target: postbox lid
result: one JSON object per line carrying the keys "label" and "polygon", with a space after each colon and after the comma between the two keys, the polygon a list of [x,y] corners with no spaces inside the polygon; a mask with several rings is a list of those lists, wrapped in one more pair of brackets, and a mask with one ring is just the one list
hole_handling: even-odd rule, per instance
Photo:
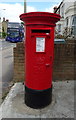
{"label": "postbox lid", "polygon": [[36,24],[42,24],[43,26],[43,24],[55,26],[55,23],[60,20],[60,15],[58,14],[46,12],[28,12],[30,13],[25,13],[20,15],[20,20],[24,21],[26,25],[34,24],[38,25]]}

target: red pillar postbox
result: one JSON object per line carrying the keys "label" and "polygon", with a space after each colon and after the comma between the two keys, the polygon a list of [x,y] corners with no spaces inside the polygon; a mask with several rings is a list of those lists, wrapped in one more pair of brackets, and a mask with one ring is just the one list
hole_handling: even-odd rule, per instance
{"label": "red pillar postbox", "polygon": [[31,12],[29,13],[21,14],[20,17],[21,20],[24,21],[25,25],[25,32],[26,30],[25,39],[25,53],[26,51],[25,60],[25,69],[26,73],[25,84],[25,101],[26,105],[27,105],[33,108],[41,108],[46,106],[51,103],[52,99],[52,74],[53,68],[54,50],[54,32],[55,24],[59,19],[60,21],[60,15],[52,13],[44,12]]}

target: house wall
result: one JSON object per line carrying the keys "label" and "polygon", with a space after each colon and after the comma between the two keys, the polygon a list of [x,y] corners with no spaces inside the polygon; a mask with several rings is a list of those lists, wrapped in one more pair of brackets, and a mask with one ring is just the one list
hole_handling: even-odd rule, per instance
{"label": "house wall", "polygon": [[[61,18],[62,19],[58,22],[57,22],[56,26],[57,24],[56,29],[57,31],[58,29],[59,24],[61,24],[61,32],[57,33],[63,35],[64,32],[66,27],[71,28],[72,26],[72,15],[75,15],[76,13],[76,2],[75,4],[74,0],[69,0],[71,1],[67,0],[63,0],[63,2],[60,7],[57,11],[56,13],[60,13],[58,11],[61,11],[60,12]],[[66,26],[66,20],[68,16],[68,26]],[[69,31],[68,30],[68,32],[69,32]]]}
{"label": "house wall", "polygon": [[[8,21],[2,21],[2,30],[3,32],[7,33],[7,31]],[[3,30],[4,30],[5,31],[3,31]]]}

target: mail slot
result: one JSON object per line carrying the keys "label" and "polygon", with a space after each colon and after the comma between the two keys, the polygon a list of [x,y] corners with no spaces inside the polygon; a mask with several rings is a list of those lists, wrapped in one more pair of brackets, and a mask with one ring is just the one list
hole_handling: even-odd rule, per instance
{"label": "mail slot", "polygon": [[54,52],[54,32],[55,24],[59,19],[60,21],[60,15],[54,14],[55,13],[41,12],[30,12],[32,13],[27,13],[20,15],[20,18],[23,22],[24,20],[26,32],[25,35],[25,72],[26,70],[25,79],[25,104],[33,108],[41,108],[46,106],[50,104],[52,100],[52,76],[53,70]]}

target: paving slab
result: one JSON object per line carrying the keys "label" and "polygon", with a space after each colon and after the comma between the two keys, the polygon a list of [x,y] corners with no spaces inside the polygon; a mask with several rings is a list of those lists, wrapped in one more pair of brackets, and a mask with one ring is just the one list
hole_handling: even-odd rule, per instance
{"label": "paving slab", "polygon": [[2,102],[2,82],[0,82],[0,106]]}
{"label": "paving slab", "polygon": [[25,106],[24,99],[24,85],[21,83],[16,83],[11,89],[9,93],[6,98],[2,104],[0,108],[0,118],[40,118],[40,120],[44,118],[74,118],[74,81],[72,80],[73,81],[54,82],[53,83],[53,90],[52,95],[53,93],[52,103],[46,107],[42,109],[33,109],[31,108],[26,105]]}

